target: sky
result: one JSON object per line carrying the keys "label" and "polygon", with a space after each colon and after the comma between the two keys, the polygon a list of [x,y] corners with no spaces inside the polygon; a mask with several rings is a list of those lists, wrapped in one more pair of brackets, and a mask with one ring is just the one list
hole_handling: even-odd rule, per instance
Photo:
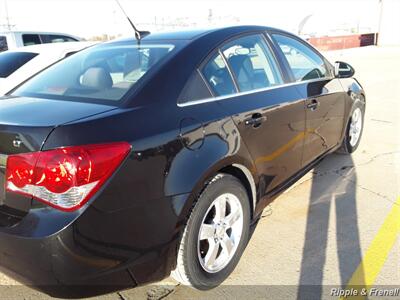
{"label": "sky", "polygon": [[[144,0],[120,0],[121,4],[134,23],[142,30],[158,31],[186,27],[212,27],[236,24],[266,25],[279,28],[298,33],[299,24],[305,17],[310,16],[303,29],[303,34],[323,35],[334,32],[340,33],[342,29],[351,29],[363,32],[376,30],[379,15],[378,0],[240,0],[174,0],[170,1]],[[92,36],[104,34],[113,35],[131,35],[132,31],[123,14],[114,0],[0,0],[0,24],[6,24],[6,6],[10,24],[15,25],[14,30],[34,30],[63,32],[87,38]]]}

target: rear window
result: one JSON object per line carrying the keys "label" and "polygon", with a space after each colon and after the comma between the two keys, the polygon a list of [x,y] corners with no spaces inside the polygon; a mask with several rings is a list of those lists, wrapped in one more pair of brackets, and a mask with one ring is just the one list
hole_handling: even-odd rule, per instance
{"label": "rear window", "polygon": [[6,36],[0,36],[0,52],[8,50],[8,47],[7,40]]}
{"label": "rear window", "polygon": [[114,43],[101,45],[89,48],[75,54],[50,67],[27,82],[17,89],[14,94],[20,96],[24,96],[65,100],[74,100],[83,101],[102,100],[119,101],[147,72],[173,52],[175,46],[171,44],[145,44],[143,43],[139,45],[130,43],[118,44]]}
{"label": "rear window", "polygon": [[2,52],[4,53],[0,53],[0,78],[6,78],[9,76],[21,67],[38,55],[37,53],[23,52]]}

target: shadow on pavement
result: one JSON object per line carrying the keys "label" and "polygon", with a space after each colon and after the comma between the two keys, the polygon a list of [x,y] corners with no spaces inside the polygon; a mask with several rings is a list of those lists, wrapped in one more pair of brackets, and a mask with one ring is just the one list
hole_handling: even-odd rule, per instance
{"label": "shadow on pavement", "polygon": [[334,234],[330,232],[329,223],[330,216],[335,219],[337,252],[341,286],[344,288],[361,261],[361,253],[356,200],[356,189],[357,175],[351,155],[339,155],[335,154],[327,157],[319,164],[315,168],[313,172],[312,187],[309,202],[306,230],[297,295],[297,299],[320,299],[323,294],[323,284],[329,284],[336,279],[324,278],[324,270],[326,262],[328,238],[328,234]]}

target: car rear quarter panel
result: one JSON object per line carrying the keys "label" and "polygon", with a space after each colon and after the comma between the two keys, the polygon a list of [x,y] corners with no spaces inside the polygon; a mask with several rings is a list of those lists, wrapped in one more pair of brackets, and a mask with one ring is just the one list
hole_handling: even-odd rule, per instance
{"label": "car rear quarter panel", "polygon": [[[213,102],[184,107],[159,102],[142,107],[114,110],[89,118],[60,126],[53,131],[44,145],[45,150],[64,146],[111,142],[116,141],[128,141],[132,146],[132,152],[107,184],[88,204],[82,215],[73,224],[73,238],[68,237],[68,242],[75,241],[75,246],[111,258],[119,263],[131,266],[136,274],[140,274],[138,281],[158,280],[167,275],[175,263],[177,244],[189,213],[196,197],[203,187],[204,182],[224,167],[234,164],[240,164],[255,173],[255,168],[252,164],[251,159],[231,118]],[[139,266],[138,261],[153,261],[146,265],[146,271],[135,271]],[[191,122],[181,122],[190,118]]]}

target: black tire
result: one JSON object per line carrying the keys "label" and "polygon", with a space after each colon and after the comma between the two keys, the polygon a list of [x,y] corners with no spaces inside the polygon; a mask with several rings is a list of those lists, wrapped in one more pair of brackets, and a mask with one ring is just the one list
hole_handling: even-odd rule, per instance
{"label": "black tire", "polygon": [[[350,154],[357,150],[361,140],[364,127],[365,104],[364,100],[360,100],[355,103],[350,114],[349,120],[348,120],[345,133],[344,139],[343,139],[341,147],[337,150],[338,153],[343,154]],[[361,119],[362,121],[361,126],[361,130],[360,135],[356,143],[357,144],[351,145],[350,140],[351,139],[350,134],[350,128],[353,114],[356,109],[360,109],[361,111]]]}
{"label": "black tire", "polygon": [[[180,245],[178,253],[176,269],[171,274],[176,280],[183,284],[202,290],[207,290],[215,287],[222,283],[231,273],[236,266],[246,246],[249,239],[250,217],[250,207],[249,198],[245,188],[237,178],[228,174],[218,174],[208,182],[204,189],[198,198],[187,223]],[[200,262],[198,251],[198,241],[200,228],[207,213],[217,197],[226,193],[230,193],[236,196],[239,200],[242,209],[243,223],[241,238],[232,257],[227,265],[217,272],[207,272]]]}

